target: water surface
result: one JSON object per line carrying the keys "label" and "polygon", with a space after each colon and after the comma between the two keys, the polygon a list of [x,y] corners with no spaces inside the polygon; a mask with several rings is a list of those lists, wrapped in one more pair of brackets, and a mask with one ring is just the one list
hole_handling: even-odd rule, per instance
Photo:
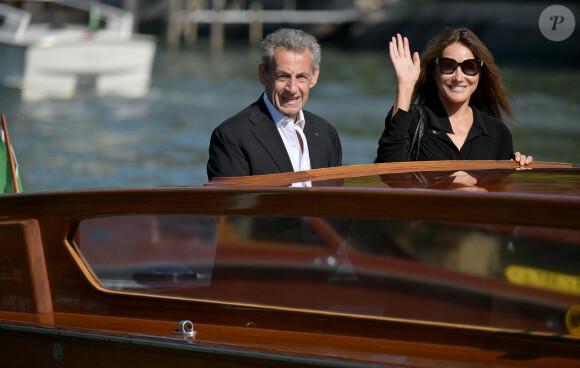
{"label": "water surface", "polygon": [[[145,186],[181,186],[200,185],[207,181],[205,169],[210,134],[214,127],[258,98],[263,89],[257,78],[258,53],[255,47],[230,45],[220,57],[212,56],[203,45],[177,52],[169,52],[160,48],[157,53],[150,93],[142,99],[129,99],[114,97],[81,97],[71,100],[51,100],[18,103],[4,94],[0,96],[0,109],[6,115],[12,140],[19,162],[24,191],[82,188]],[[395,87],[394,76],[385,52],[344,51],[324,46],[319,82],[311,92],[306,109],[324,117],[336,126],[343,144],[343,164],[350,165],[370,163],[374,159],[378,140],[384,125],[384,116],[392,104]],[[559,69],[552,70],[501,65],[505,83],[511,92],[518,123],[511,128],[516,149],[533,155],[535,160],[580,163],[580,71]]]}

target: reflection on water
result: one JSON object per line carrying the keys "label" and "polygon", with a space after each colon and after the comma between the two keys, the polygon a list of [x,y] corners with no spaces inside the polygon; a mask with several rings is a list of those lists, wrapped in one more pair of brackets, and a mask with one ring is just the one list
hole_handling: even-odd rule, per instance
{"label": "reflection on water", "polygon": [[[0,109],[6,116],[13,144],[18,158],[25,191],[120,186],[169,186],[200,185],[206,182],[205,165],[210,134],[214,127],[258,98],[263,88],[257,80],[257,65],[259,61],[258,51],[245,45],[239,46],[230,45],[221,58],[213,58],[201,47],[171,53],[159,48],[155,63],[151,91],[145,98],[135,100],[110,97],[83,97],[73,100],[50,100],[19,104],[7,93],[0,94]],[[344,165],[371,163],[374,158],[378,140],[383,128],[385,115],[393,100],[395,86],[392,72],[385,53],[342,51],[325,47],[319,84],[311,91],[307,109],[324,117],[337,127],[343,143]],[[536,160],[580,163],[580,107],[577,103],[580,99],[580,72],[576,70],[524,70],[507,66],[503,69],[505,82],[512,93],[518,124],[512,128],[515,149],[533,155]]]}

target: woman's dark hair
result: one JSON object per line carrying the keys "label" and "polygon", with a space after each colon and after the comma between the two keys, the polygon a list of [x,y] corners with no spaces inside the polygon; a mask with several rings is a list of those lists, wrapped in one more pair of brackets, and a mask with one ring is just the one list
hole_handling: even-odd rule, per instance
{"label": "woman's dark hair", "polygon": [[505,117],[509,120],[515,120],[509,102],[509,93],[502,83],[499,69],[491,53],[483,43],[470,29],[462,27],[458,28],[449,27],[444,29],[440,35],[430,41],[422,55],[420,63],[421,69],[420,75],[413,92],[413,101],[419,104],[424,104],[428,100],[438,96],[438,92],[434,76],[436,64],[435,59],[441,56],[445,48],[454,43],[459,43],[469,48],[475,57],[483,61],[478,87],[471,97],[470,104],[478,108],[488,115],[501,120]]}

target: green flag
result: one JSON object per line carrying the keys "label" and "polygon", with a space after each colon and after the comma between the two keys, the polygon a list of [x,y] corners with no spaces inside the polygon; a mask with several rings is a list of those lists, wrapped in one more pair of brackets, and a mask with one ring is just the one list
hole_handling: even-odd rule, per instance
{"label": "green flag", "polygon": [[[0,194],[11,193],[15,193],[16,191],[13,185],[12,173],[11,168],[6,141],[4,130],[0,128]],[[18,166],[15,155],[13,155],[16,169],[16,174],[18,181],[19,188],[21,191],[22,186],[18,172]]]}

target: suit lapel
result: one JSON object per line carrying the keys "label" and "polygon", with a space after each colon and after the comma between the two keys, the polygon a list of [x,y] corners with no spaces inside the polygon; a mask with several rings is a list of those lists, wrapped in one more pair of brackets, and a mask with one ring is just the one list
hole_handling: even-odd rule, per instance
{"label": "suit lapel", "polygon": [[311,168],[314,169],[320,168],[328,166],[324,161],[326,154],[322,144],[319,143],[322,138],[317,130],[317,125],[315,120],[309,117],[306,123],[304,133],[307,139]]}
{"label": "suit lapel", "polygon": [[293,170],[292,164],[288,155],[281,137],[261,96],[260,99],[253,106],[250,115],[250,120],[254,125],[251,131],[272,158],[276,165],[277,165],[281,172],[292,172]]}

